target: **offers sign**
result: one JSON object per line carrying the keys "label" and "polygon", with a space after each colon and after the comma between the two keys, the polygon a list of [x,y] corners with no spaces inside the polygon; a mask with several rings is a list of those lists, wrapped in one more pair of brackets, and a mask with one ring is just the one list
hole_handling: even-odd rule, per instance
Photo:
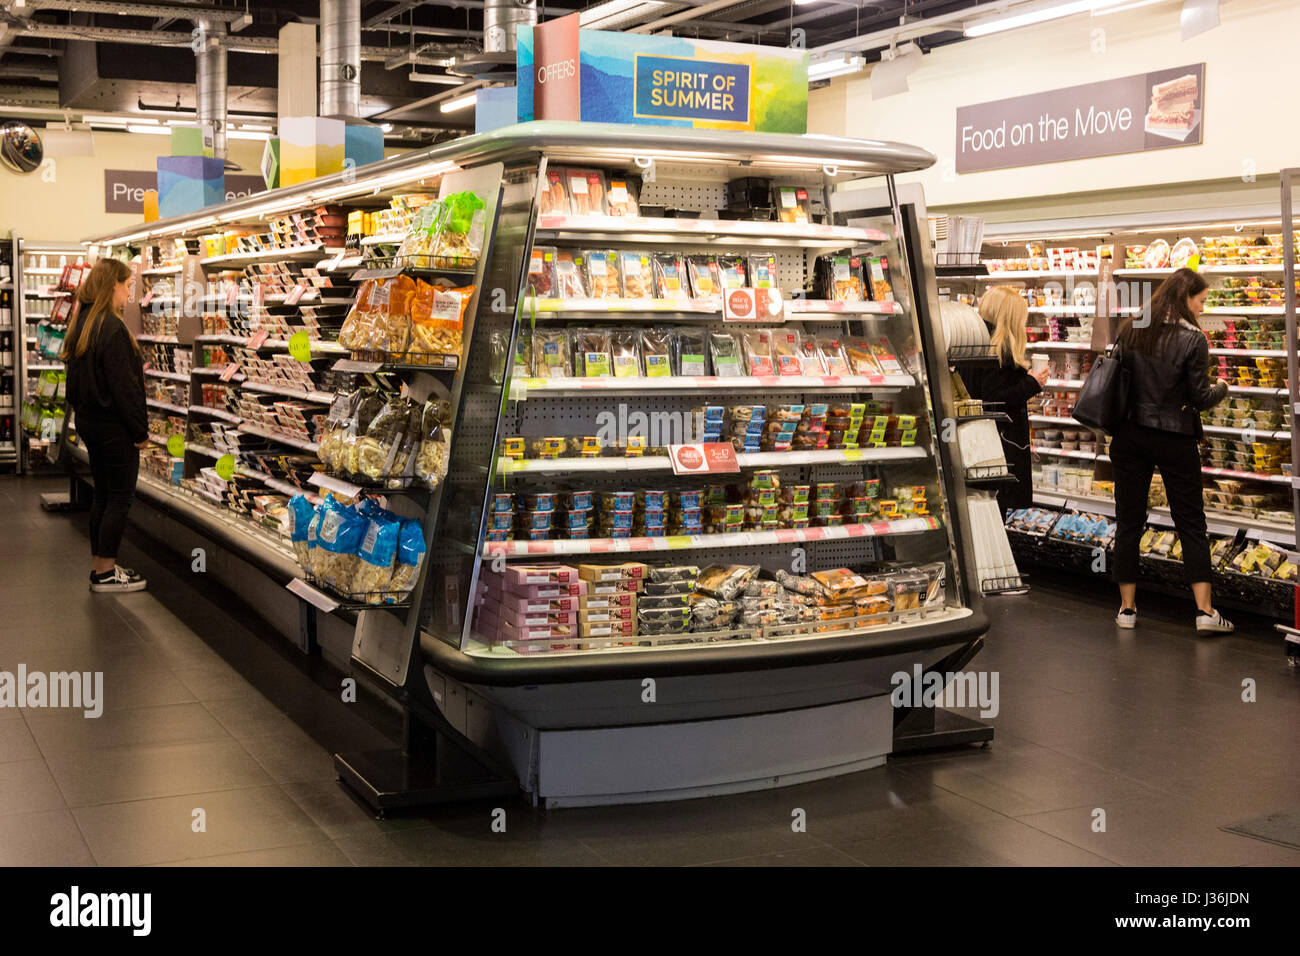
{"label": "offers sign", "polygon": [[722,443],[698,443],[667,446],[674,473],[678,475],[692,475],[722,473],[736,473],[740,470],[734,446],[728,442]]}
{"label": "offers sign", "polygon": [[965,173],[1199,144],[1203,141],[1204,64],[1202,63],[958,108],[956,115],[956,172]]}
{"label": "offers sign", "polygon": [[540,119],[581,121],[580,46],[579,14],[575,13],[538,24],[533,30],[535,48],[532,65],[533,80],[532,84],[535,115]]}

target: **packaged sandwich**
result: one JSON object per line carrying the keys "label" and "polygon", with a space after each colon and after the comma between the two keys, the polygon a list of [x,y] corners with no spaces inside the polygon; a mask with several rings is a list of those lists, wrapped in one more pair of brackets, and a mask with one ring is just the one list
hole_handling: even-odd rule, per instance
{"label": "packaged sandwich", "polygon": [[738,597],[744,589],[757,575],[760,569],[758,565],[712,565],[702,570],[696,582],[696,591],[705,595],[725,601],[731,601]]}
{"label": "packaged sandwich", "polygon": [[638,377],[642,375],[640,348],[640,333],[634,328],[612,330],[609,334],[613,373],[614,377]]}
{"label": "packaged sandwich", "polygon": [[587,272],[587,284],[591,297],[597,299],[622,298],[622,285],[617,253],[605,250],[587,250],[582,253]]}
{"label": "packaged sandwich", "polygon": [[640,216],[637,193],[634,180],[624,177],[610,177],[607,199],[607,208],[609,216],[628,217]]}
{"label": "packaged sandwich", "polygon": [[625,252],[619,252],[619,267],[622,274],[623,297],[629,299],[643,299],[652,298],[652,280],[653,276],[651,258],[648,254],[640,252]]}
{"label": "packaged sandwich", "polygon": [[880,302],[894,302],[894,297],[889,277],[889,263],[886,257],[873,256],[866,259],[869,278],[869,285],[872,300]]}
{"label": "packaged sandwich", "polygon": [[857,257],[837,256],[832,259],[832,298],[836,301],[858,302],[865,298],[861,275],[861,260]]}
{"label": "packaged sandwich", "polygon": [[744,369],[740,352],[740,345],[735,336],[727,332],[709,332],[708,337],[714,375],[718,377],[735,377],[748,374]]}
{"label": "packaged sandwich", "polygon": [[710,256],[691,256],[686,261],[688,275],[693,296],[697,298],[704,298],[720,295],[722,288],[721,274],[716,259]]}
{"label": "packaged sandwich", "polygon": [[722,256],[717,259],[721,280],[722,287],[724,291],[742,288],[747,286],[747,273],[744,258],[737,256]]}
{"label": "packaged sandwich", "polygon": [[803,346],[800,333],[796,330],[777,330],[772,335],[772,354],[777,374],[784,376],[796,376],[805,374],[803,360]]}
{"label": "packaged sandwich", "polygon": [[777,279],[776,260],[775,256],[770,254],[750,254],[749,259],[749,272],[750,284],[752,288],[779,288]]}
{"label": "packaged sandwich", "polygon": [[814,572],[812,576],[825,590],[829,598],[834,602],[838,602],[884,594],[888,588],[886,582],[877,578],[868,578],[845,568]]}
{"label": "packaged sandwich", "polygon": [[742,339],[745,362],[745,374],[752,376],[770,376],[774,374],[773,351],[773,335],[771,331],[763,329],[754,329],[742,332]]}
{"label": "packaged sandwich", "polygon": [[690,297],[684,257],[673,253],[657,253],[653,257],[654,293],[656,299],[686,300]]}
{"label": "packaged sandwich", "polygon": [[664,377],[673,375],[671,358],[672,348],[672,335],[668,330],[653,328],[646,328],[640,331],[639,344],[645,377]]}
{"label": "packaged sandwich", "polygon": [[818,342],[818,350],[827,375],[835,376],[852,374],[850,363],[842,343],[839,339],[833,338],[819,337]]}
{"label": "packaged sandwich", "polygon": [[867,376],[881,376],[883,372],[870,344],[863,341],[855,341],[845,346],[845,351],[852,374]]}
{"label": "packaged sandwich", "polygon": [[706,332],[702,329],[684,327],[674,331],[672,336],[674,374],[685,376],[708,376],[708,358],[710,343],[706,339]]}

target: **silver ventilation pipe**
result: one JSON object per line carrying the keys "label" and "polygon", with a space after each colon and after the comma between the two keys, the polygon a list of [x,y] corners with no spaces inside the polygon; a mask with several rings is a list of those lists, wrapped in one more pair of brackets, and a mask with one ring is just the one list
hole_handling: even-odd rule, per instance
{"label": "silver ventilation pipe", "polygon": [[360,0],[320,0],[320,77],[321,83],[320,116],[348,120],[360,120],[361,21],[360,14]]}
{"label": "silver ventilation pipe", "polygon": [[195,24],[201,32],[202,44],[196,52],[196,114],[205,142],[210,139],[213,144],[215,157],[225,161],[227,154],[227,51],[224,43],[226,27],[221,21],[199,20]]}
{"label": "silver ventilation pipe", "polygon": [[520,25],[536,26],[538,19],[536,0],[485,0],[483,7],[484,37],[484,53],[513,53],[516,49],[516,27]]}

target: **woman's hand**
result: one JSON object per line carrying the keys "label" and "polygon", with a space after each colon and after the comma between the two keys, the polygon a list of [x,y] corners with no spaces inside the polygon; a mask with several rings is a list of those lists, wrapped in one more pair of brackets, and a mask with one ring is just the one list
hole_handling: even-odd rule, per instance
{"label": "woman's hand", "polygon": [[1038,371],[1029,373],[1039,382],[1040,386],[1044,386],[1049,378],[1050,371],[1048,368],[1044,368]]}

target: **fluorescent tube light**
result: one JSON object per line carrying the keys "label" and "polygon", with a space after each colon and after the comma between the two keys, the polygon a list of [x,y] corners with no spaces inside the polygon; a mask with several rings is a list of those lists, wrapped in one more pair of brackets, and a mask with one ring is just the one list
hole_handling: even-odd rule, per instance
{"label": "fluorescent tube light", "polygon": [[1097,13],[1122,4],[1128,0],[1068,0],[1068,2],[1056,2],[1040,5],[1021,12],[979,19],[964,27],[965,37],[976,37],[1004,31],[1083,13]]}
{"label": "fluorescent tube light", "polygon": [[161,135],[170,135],[171,130],[168,127],[132,124],[126,127],[126,131],[130,133]]}
{"label": "fluorescent tube light", "polygon": [[462,96],[450,99],[440,104],[440,112],[445,113],[455,112],[475,105],[477,100],[477,92],[471,92]]}
{"label": "fluorescent tube light", "polygon": [[579,13],[579,26],[584,27],[590,27],[603,21],[626,14],[635,12],[656,13],[667,4],[658,0],[607,0]]}
{"label": "fluorescent tube light", "polygon": [[860,72],[865,63],[864,57],[856,55],[852,56],[840,57],[814,63],[809,66],[808,77],[810,82],[827,79],[837,76]]}

